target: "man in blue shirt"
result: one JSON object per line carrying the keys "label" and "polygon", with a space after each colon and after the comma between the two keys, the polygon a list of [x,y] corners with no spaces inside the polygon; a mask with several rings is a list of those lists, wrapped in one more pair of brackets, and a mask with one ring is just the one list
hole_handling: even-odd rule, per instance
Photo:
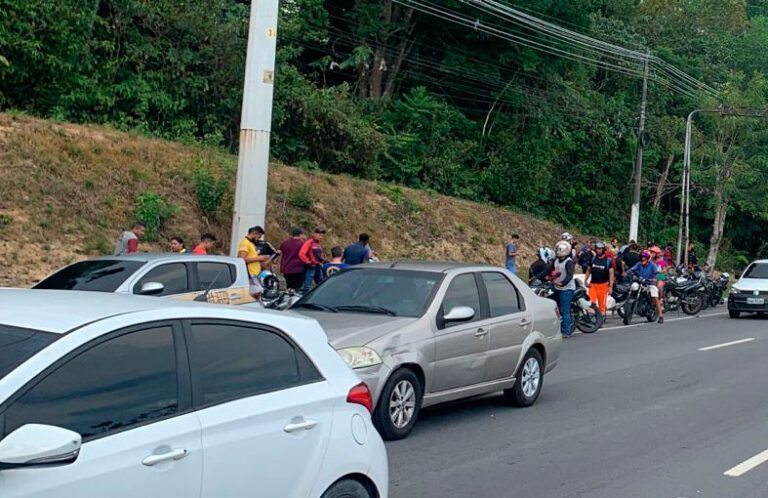
{"label": "man in blue shirt", "polygon": [[516,234],[512,234],[508,242],[505,247],[506,259],[506,266],[507,270],[516,275],[517,264],[516,266],[517,248],[517,241],[520,237]]}
{"label": "man in blue shirt", "polygon": [[351,266],[358,265],[369,262],[373,255],[372,251],[369,246],[370,236],[365,233],[359,234],[358,242],[351,244],[344,249],[343,254],[343,262]]}
{"label": "man in blue shirt", "polygon": [[338,272],[347,269],[351,265],[342,262],[342,256],[343,252],[341,247],[336,246],[331,249],[331,253],[332,257],[331,261],[326,263],[322,265],[323,278],[329,278]]}
{"label": "man in blue shirt", "polygon": [[629,270],[647,282],[647,287],[653,303],[656,308],[659,318],[658,323],[662,325],[664,321],[663,312],[663,308],[661,304],[659,289],[657,285],[659,270],[658,266],[651,261],[651,252],[645,251],[640,254],[640,261]]}

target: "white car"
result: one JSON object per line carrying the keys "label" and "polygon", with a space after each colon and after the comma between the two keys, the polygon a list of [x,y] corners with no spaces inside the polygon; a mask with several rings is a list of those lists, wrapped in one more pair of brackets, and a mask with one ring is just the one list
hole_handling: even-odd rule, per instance
{"label": "white car", "polygon": [[768,311],[768,260],[758,260],[750,264],[744,272],[741,277],[732,287],[728,299],[728,310],[731,318],[738,319],[742,313],[756,313],[763,317]]}
{"label": "white car", "polygon": [[367,387],[355,376],[329,344],[317,322],[288,313],[258,312],[229,307],[177,302],[138,297],[68,291],[0,290],[0,497],[5,498],[130,498],[143,497],[386,498],[388,494],[388,465],[384,444],[371,423],[372,398]]}

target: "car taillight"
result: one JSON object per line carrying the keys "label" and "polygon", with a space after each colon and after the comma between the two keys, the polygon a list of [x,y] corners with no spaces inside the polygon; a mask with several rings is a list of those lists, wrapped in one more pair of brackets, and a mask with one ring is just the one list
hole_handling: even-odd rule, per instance
{"label": "car taillight", "polygon": [[373,409],[373,401],[371,393],[368,387],[365,383],[361,383],[350,389],[347,398],[347,402],[364,406],[371,413]]}

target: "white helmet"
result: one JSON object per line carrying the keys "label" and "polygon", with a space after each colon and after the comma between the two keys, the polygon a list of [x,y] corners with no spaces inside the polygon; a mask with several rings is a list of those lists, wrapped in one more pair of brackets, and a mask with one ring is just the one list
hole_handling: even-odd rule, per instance
{"label": "white helmet", "polygon": [[538,255],[540,260],[541,260],[545,263],[549,263],[553,258],[554,260],[554,254],[552,250],[548,247],[541,247],[538,251]]}
{"label": "white helmet", "polygon": [[571,256],[572,250],[571,244],[564,240],[557,243],[555,247],[555,252],[557,257],[560,258]]}
{"label": "white helmet", "polygon": [[568,232],[564,232],[561,236],[561,241],[564,241],[569,243],[570,244],[572,243],[574,238],[572,234]]}

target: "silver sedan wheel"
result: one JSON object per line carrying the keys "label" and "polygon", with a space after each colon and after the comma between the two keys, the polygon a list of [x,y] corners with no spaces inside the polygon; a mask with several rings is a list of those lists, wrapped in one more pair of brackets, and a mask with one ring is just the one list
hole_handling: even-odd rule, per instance
{"label": "silver sedan wheel", "polygon": [[409,380],[402,380],[395,386],[390,397],[389,404],[389,412],[391,421],[396,428],[402,429],[409,425],[413,417],[416,405],[416,395],[414,387]]}
{"label": "silver sedan wheel", "polygon": [[530,358],[524,363],[521,379],[522,391],[527,398],[530,398],[535,395],[539,387],[541,375],[539,363],[535,358]]}

